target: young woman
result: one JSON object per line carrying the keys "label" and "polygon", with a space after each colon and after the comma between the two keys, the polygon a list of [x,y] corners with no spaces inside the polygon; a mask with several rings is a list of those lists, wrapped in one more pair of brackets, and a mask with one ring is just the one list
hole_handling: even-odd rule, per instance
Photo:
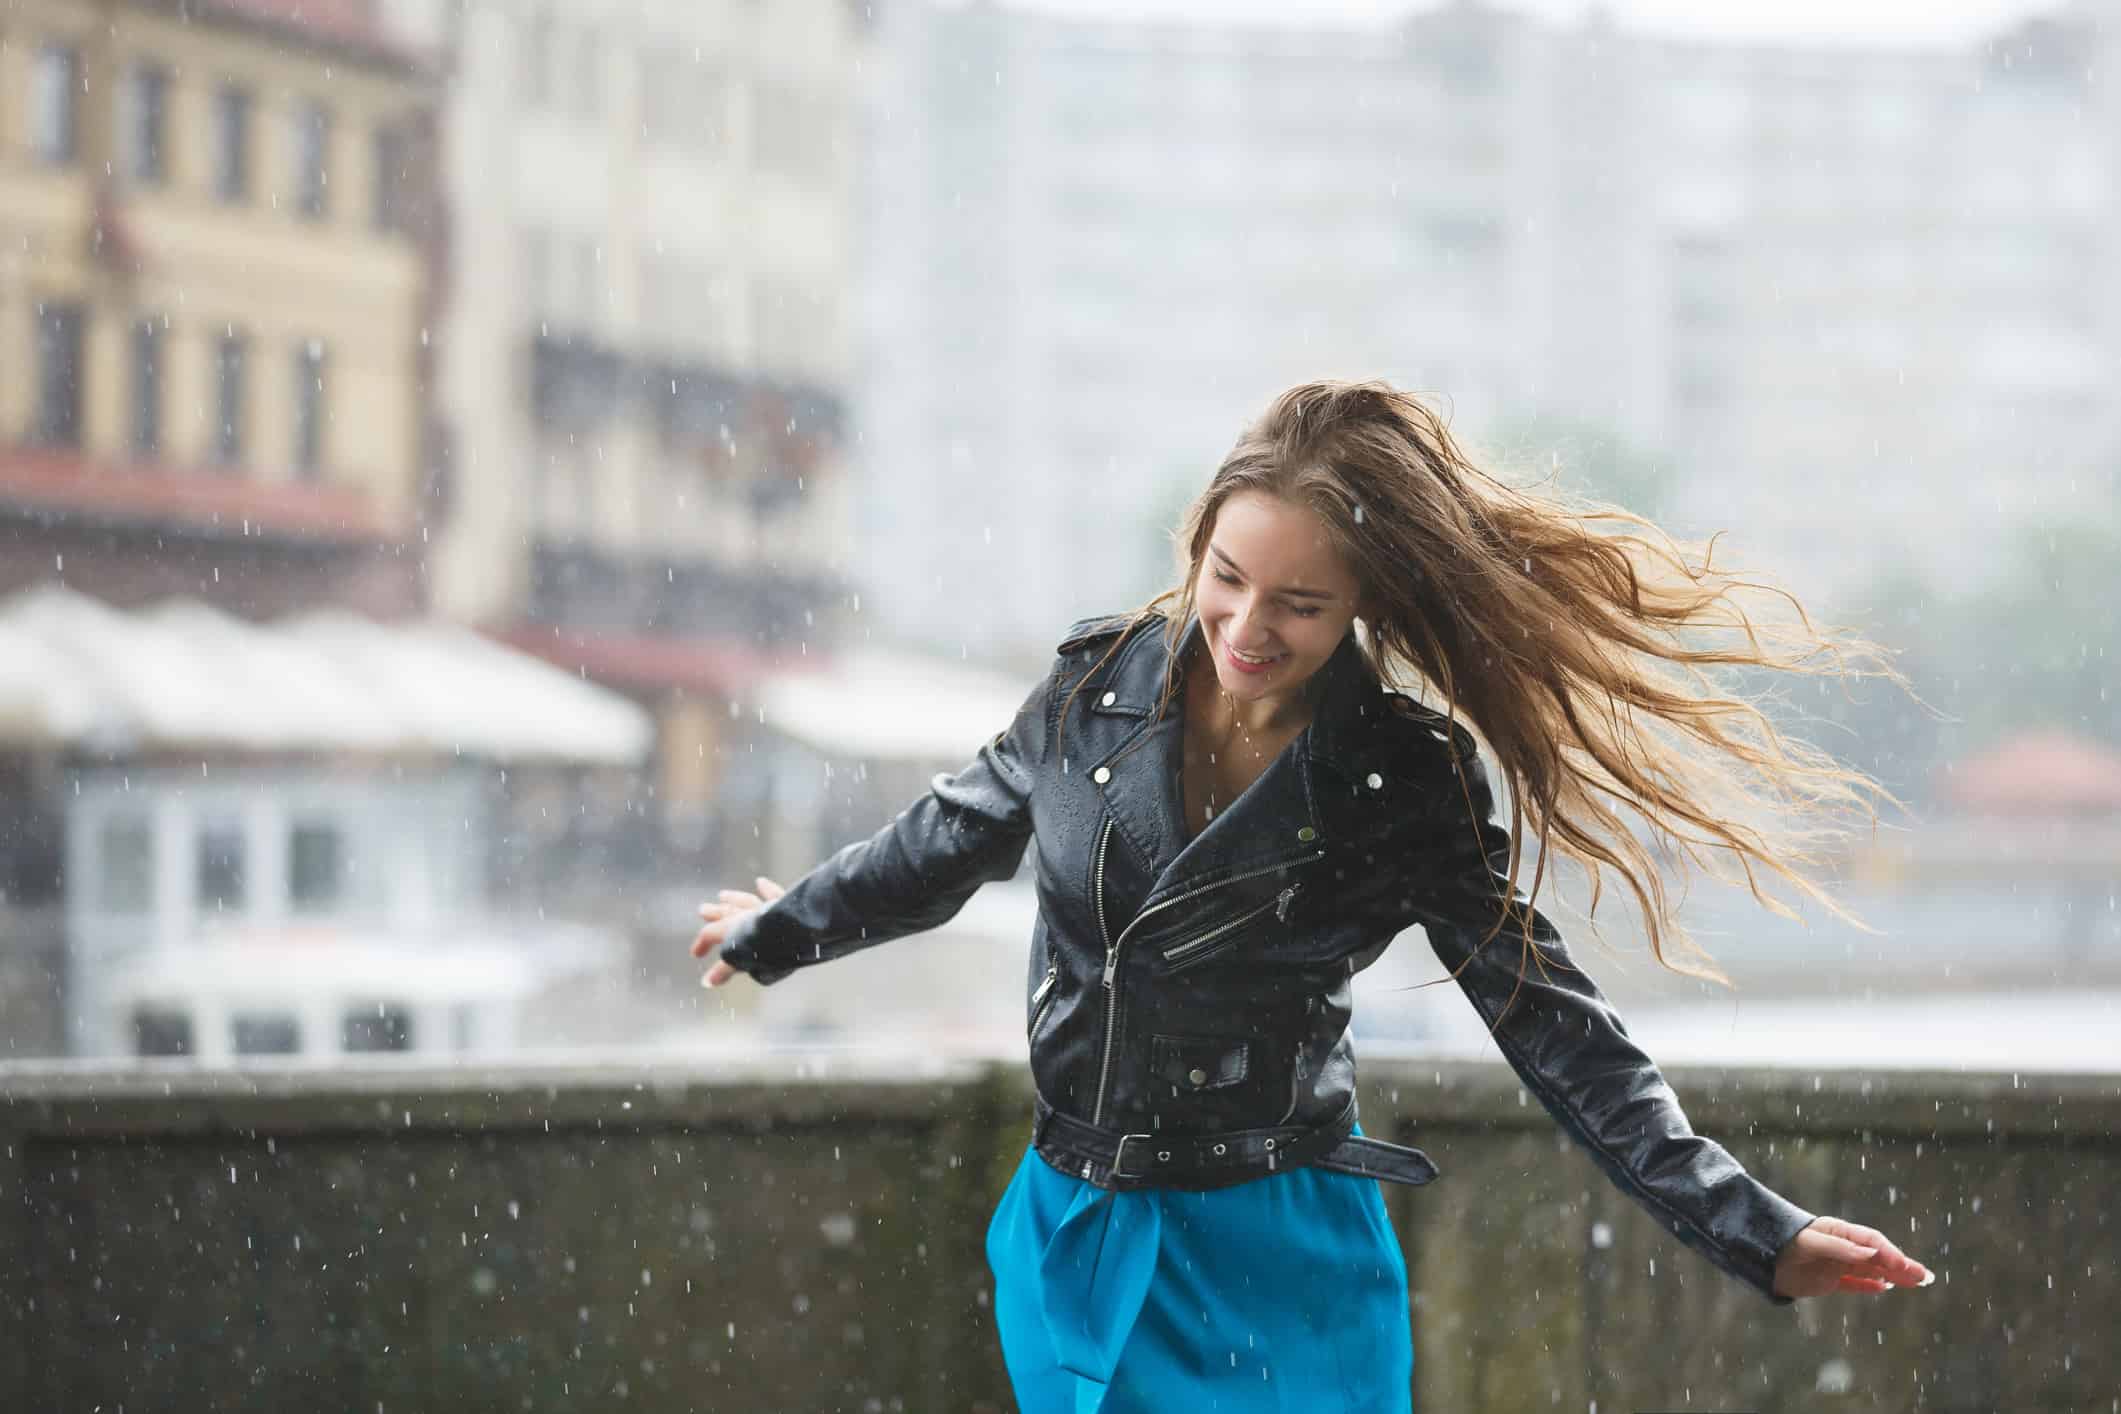
{"label": "young woman", "polygon": [[[1669,965],[1662,870],[1613,805],[1630,806],[1665,860],[1735,860],[1750,884],[1769,871],[1832,907],[1799,868],[1815,859],[1801,817],[1883,791],[1777,731],[1744,699],[1715,689],[1702,669],[1725,664],[1808,673],[1850,670],[1859,641],[1747,614],[1735,580],[1628,514],[1507,488],[1474,468],[1423,403],[1383,383],[1314,382],[1283,393],[1226,457],[1181,530],[1185,579],[1133,614],[1078,623],[1009,728],[870,839],[848,846],[785,892],[765,878],[704,905],[694,956],[720,947],[707,986],[743,971],[769,985],[801,967],[943,923],[983,881],[1009,878],[1034,844],[1039,905],[1026,984],[1035,1134],[987,1232],[1004,1358],[1025,1411],[1408,1410],[1412,1359],[1406,1270],[1375,1179],[1421,1185],[1438,1173],[1425,1153],[1363,1136],[1356,1120],[1348,979],[1418,923],[1529,1090],[1623,1191],[1684,1243],[1770,1301],[1929,1282],[1929,1272],[1874,1229],[1804,1210],[1767,1188],[1690,1125],[1663,1077],[1562,943],[1518,880],[1521,838],[1623,879],[1644,911],[1653,952]],[[1479,731],[1510,791],[1510,824],[1496,818],[1489,771],[1461,717]],[[1441,712],[1389,688],[1405,668],[1443,701]]]}

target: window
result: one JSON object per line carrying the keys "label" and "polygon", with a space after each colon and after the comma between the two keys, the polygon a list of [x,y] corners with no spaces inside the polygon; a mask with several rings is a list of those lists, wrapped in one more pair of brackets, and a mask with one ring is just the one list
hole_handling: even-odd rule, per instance
{"label": "window", "polygon": [[698,46],[685,53],[674,45],[665,44],[644,48],[639,62],[640,114],[646,142],[691,153],[720,152],[727,142],[725,110],[729,93],[728,79],[719,61],[704,58]]}
{"label": "window", "polygon": [[100,910],[111,913],[146,913],[152,908],[154,872],[153,837],[150,821],[135,817],[116,817],[104,820],[99,833],[96,899]]}
{"label": "window", "polygon": [[231,1047],[236,1054],[294,1054],[300,1051],[300,1027],[297,1017],[284,1013],[238,1013],[231,1018]]}
{"label": "window", "polygon": [[326,353],[321,341],[311,339],[297,348],[294,360],[294,436],[293,459],[295,471],[306,479],[315,480],[323,467],[324,429],[326,414]]}
{"label": "window", "polygon": [[374,174],[372,224],[376,231],[385,233],[404,232],[409,226],[406,194],[411,147],[407,132],[396,123],[377,127],[373,135]]}
{"label": "window", "polygon": [[530,16],[523,25],[520,64],[524,103],[530,107],[544,107],[552,102],[551,59],[553,48],[553,23],[549,12],[541,9]]}
{"label": "window", "polygon": [[1729,401],[1729,381],[1714,369],[1687,367],[1673,375],[1672,394],[1678,415],[1699,418],[1711,416],[1725,409]]}
{"label": "window", "polygon": [[194,1052],[192,1019],[187,1012],[166,1008],[140,1008],[135,1011],[133,1021],[135,1053],[140,1056],[188,1056]]}
{"label": "window", "polygon": [[241,821],[233,818],[203,822],[199,828],[196,873],[198,905],[201,910],[241,911],[245,904],[245,840]]}
{"label": "window", "polygon": [[244,432],[247,337],[231,328],[217,340],[215,366],[217,416],[213,448],[215,459],[224,466],[238,465],[244,457]]}
{"label": "window", "polygon": [[247,200],[249,193],[249,156],[252,101],[247,90],[225,85],[215,93],[213,107],[214,193],[219,200],[232,203]]}
{"label": "window", "polygon": [[326,214],[329,173],[330,111],[320,102],[312,100],[298,104],[294,116],[293,144],[295,168],[293,175],[296,211],[306,219],[320,219]]}
{"label": "window", "polygon": [[574,318],[582,327],[592,329],[600,328],[608,294],[603,278],[603,250],[601,244],[585,237],[577,240],[574,245],[574,293],[573,304]]}
{"label": "window", "polygon": [[759,79],[753,90],[752,159],[759,167],[797,177],[822,175],[829,167],[833,153],[833,112],[814,92],[790,81]]}
{"label": "window", "polygon": [[39,159],[56,165],[74,161],[78,143],[78,98],[81,91],[81,71],[79,54],[69,46],[53,44],[42,47],[35,57],[31,86],[31,146]]}
{"label": "window", "polygon": [[412,1050],[412,1020],[409,1008],[387,1003],[378,1003],[346,1011],[342,1024],[342,1050],[351,1053],[382,1052],[401,1052]]}
{"label": "window", "polygon": [[605,293],[601,280],[602,250],[597,241],[560,232],[532,229],[523,238],[522,293],[526,308],[536,320],[548,323],[553,331],[587,331],[596,328]]}
{"label": "window", "polygon": [[574,56],[574,89],[572,109],[578,117],[593,118],[598,114],[601,96],[600,68],[602,51],[599,34],[593,27],[583,26],[573,36]]}
{"label": "window", "polygon": [[150,316],[137,322],[132,329],[131,364],[132,410],[131,449],[137,457],[147,458],[155,457],[161,449],[162,353],[165,322]]}
{"label": "window", "polygon": [[603,51],[598,31],[589,24],[571,28],[554,20],[551,8],[542,8],[529,16],[522,26],[519,64],[524,106],[565,112],[580,117],[595,117],[601,100]]}
{"label": "window", "polygon": [[523,238],[520,292],[531,315],[537,319],[549,320],[553,313],[553,242],[550,235],[542,230],[532,229],[525,232]]}
{"label": "window", "polygon": [[342,897],[345,862],[339,830],[330,824],[313,822],[296,825],[291,834],[289,857],[289,898],[291,906],[298,910],[316,911],[333,907]]}
{"label": "window", "polygon": [[35,427],[36,441],[46,446],[72,448],[80,445],[82,403],[83,307],[73,303],[40,304],[37,311],[38,396]]}
{"label": "window", "polygon": [[684,94],[676,73],[676,56],[666,48],[651,42],[641,53],[637,69],[638,89],[638,111],[644,140],[655,145],[680,145],[684,135],[683,110]]}
{"label": "window", "polygon": [[777,372],[812,370],[829,365],[835,356],[837,334],[833,307],[825,295],[805,284],[760,276],[751,289],[751,355],[763,368]]}
{"label": "window", "polygon": [[143,61],[132,66],[123,92],[123,108],[119,119],[123,145],[123,168],[126,178],[138,186],[159,186],[166,178],[164,135],[170,72],[162,65]]}

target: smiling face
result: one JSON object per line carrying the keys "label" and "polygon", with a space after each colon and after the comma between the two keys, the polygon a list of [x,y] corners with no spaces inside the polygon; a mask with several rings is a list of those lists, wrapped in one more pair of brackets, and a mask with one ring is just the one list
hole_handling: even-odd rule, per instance
{"label": "smiling face", "polygon": [[1328,539],[1324,523],[1309,509],[1259,491],[1233,494],[1219,509],[1194,589],[1204,642],[1224,691],[1241,702],[1289,700],[1332,655],[1361,611],[1359,583]]}

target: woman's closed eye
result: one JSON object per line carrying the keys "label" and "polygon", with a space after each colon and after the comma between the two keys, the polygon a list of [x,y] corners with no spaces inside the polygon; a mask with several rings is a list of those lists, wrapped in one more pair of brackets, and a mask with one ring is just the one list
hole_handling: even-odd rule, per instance
{"label": "woman's closed eye", "polygon": [[[1315,617],[1322,611],[1316,606],[1289,606],[1290,612],[1301,618]],[[1235,587],[1239,581],[1222,570],[1212,570],[1214,577],[1218,582]]]}

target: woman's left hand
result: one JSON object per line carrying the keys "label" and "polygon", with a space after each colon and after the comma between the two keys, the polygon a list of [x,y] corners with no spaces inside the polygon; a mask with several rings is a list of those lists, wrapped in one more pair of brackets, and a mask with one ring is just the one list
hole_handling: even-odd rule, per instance
{"label": "woman's left hand", "polygon": [[1907,1256],[1878,1230],[1823,1215],[1798,1232],[1777,1257],[1772,1285],[1776,1294],[1793,1298],[1816,1296],[1839,1290],[1878,1293],[1895,1286],[1927,1286],[1935,1275],[1922,1264]]}

